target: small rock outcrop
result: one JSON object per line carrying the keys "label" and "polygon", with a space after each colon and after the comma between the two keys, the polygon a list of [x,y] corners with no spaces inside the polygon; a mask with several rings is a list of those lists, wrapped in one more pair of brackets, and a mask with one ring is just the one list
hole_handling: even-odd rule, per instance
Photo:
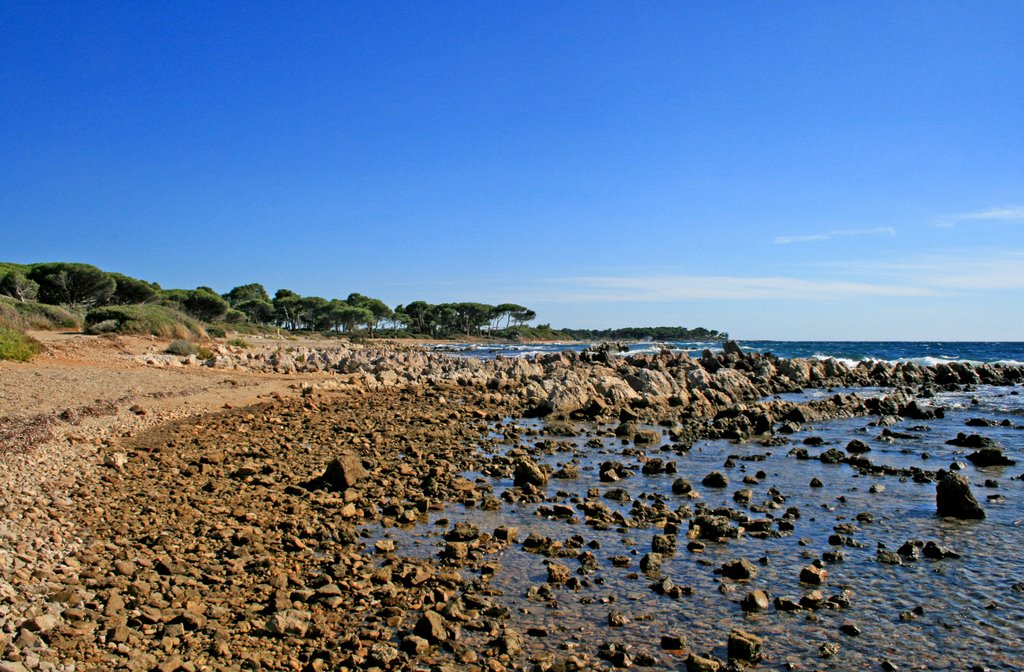
{"label": "small rock outcrop", "polygon": [[967,519],[984,519],[986,514],[971,491],[969,483],[962,474],[950,472],[944,475],[936,486],[936,494],[937,512],[939,516]]}

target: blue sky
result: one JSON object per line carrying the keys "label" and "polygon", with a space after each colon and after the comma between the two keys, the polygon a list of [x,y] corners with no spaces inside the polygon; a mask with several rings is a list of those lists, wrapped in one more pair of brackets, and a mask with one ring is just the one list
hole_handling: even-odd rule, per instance
{"label": "blue sky", "polygon": [[331,298],[358,291],[395,305],[415,300],[525,303],[554,326],[684,325],[721,329],[739,338],[826,339],[1024,340],[1024,4],[1017,2],[614,2],[54,3],[0,2],[0,261],[77,260],[177,287],[209,285],[220,291],[253,281]]}

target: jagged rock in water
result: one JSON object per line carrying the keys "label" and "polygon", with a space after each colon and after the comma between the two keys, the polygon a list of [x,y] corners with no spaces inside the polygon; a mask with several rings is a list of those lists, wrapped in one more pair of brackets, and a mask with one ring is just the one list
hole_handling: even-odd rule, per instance
{"label": "jagged rock in water", "polygon": [[548,481],[548,475],[531,459],[523,457],[517,460],[514,467],[514,484],[518,487],[529,484],[535,486],[542,487],[546,485]]}
{"label": "jagged rock in water", "polygon": [[1012,466],[1017,462],[1006,457],[1001,448],[992,446],[994,447],[984,447],[967,455],[967,459],[977,466],[981,467],[996,466]]}
{"label": "jagged rock in water", "polygon": [[729,658],[746,661],[757,662],[762,656],[762,651],[764,640],[760,637],[737,629],[731,631],[728,640],[727,649]]}
{"label": "jagged rock in water", "polygon": [[986,515],[971,491],[968,479],[959,473],[947,473],[941,478],[936,487],[937,514],[946,517],[953,517],[965,519],[983,519]]}

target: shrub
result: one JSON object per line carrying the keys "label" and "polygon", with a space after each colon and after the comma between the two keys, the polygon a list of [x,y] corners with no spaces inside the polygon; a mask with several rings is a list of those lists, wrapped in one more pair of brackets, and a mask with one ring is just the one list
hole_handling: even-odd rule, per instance
{"label": "shrub", "polygon": [[19,330],[24,329],[24,323],[18,311],[12,305],[0,300],[0,328]]}
{"label": "shrub", "polygon": [[226,337],[226,331],[224,328],[216,326],[207,326],[206,331],[209,336],[215,338],[222,338]]}
{"label": "shrub", "polygon": [[250,343],[244,339],[239,337],[236,337],[226,341],[226,344],[232,346],[243,348],[247,348],[250,347]]}
{"label": "shrub", "polygon": [[179,339],[171,342],[165,352],[172,355],[186,356],[196,354],[197,350],[196,346],[187,340]]}
{"label": "shrub", "polygon": [[0,360],[6,360],[26,362],[43,350],[41,344],[19,331],[6,328],[0,328]]}
{"label": "shrub", "polygon": [[12,308],[19,316],[21,324],[20,328],[45,330],[68,329],[80,329],[82,321],[82,317],[63,307],[41,303],[16,301],[5,297],[0,297],[0,304]]}
{"label": "shrub", "polygon": [[196,348],[195,354],[198,359],[203,360],[209,360],[215,358],[215,354],[209,349],[202,346]]}
{"label": "shrub", "polygon": [[33,302],[21,302],[5,296],[0,296],[0,326],[21,330],[28,329],[37,329],[50,330],[64,328],[78,329],[81,324],[81,317],[73,312],[63,307]]}
{"label": "shrub", "polygon": [[206,332],[199,323],[176,310],[164,306],[148,305],[108,306],[94,309],[85,314],[86,333],[99,333],[93,326],[109,321],[117,322],[114,331],[123,334],[148,334],[164,338],[172,338],[185,339],[206,337]]}
{"label": "shrub", "polygon": [[106,320],[90,326],[88,329],[89,334],[98,335],[102,334],[104,335],[117,333],[119,324],[116,320]]}

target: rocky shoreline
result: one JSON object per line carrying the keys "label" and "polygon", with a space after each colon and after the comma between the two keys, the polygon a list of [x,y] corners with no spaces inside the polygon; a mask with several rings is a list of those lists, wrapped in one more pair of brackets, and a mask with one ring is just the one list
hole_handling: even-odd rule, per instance
{"label": "rocky shoreline", "polygon": [[[593,556],[583,544],[561,542],[520,529],[446,521],[438,557],[407,557],[380,530],[419,526],[453,508],[490,511],[530,501],[552,519],[575,518],[590,527],[658,530],[639,567],[653,578],[663,557],[745,535],[791,534],[794,512],[758,505],[749,489],[762,480],[750,473],[730,510],[651,502],[622,515],[606,506],[609,489],[568,503],[553,483],[575,478],[568,463],[560,473],[541,463],[540,456],[559,447],[518,427],[510,418],[543,418],[546,434],[557,435],[574,422],[603,427],[601,435],[629,447],[628,458],[600,465],[600,480],[612,488],[629,470],[664,474],[699,439],[726,439],[768,448],[784,446],[807,423],[871,415],[883,429],[902,417],[925,421],[939,411],[917,400],[975,385],[1020,386],[1024,373],[1020,367],[867,363],[851,368],[833,360],[783,360],[767,355],[745,355],[732,343],[723,353],[694,358],[679,353],[621,357],[609,347],[522,359],[475,360],[403,348],[279,348],[256,351],[220,347],[209,362],[152,354],[135,356],[148,368],[196,367],[261,374],[313,374],[293,397],[166,424],[104,444],[84,458],[91,467],[58,475],[67,497],[48,510],[5,502],[9,516],[53,519],[50,529],[75,530],[69,553],[44,567],[32,557],[60,538],[13,545],[2,555],[0,670],[44,669],[213,670],[272,669],[583,669],[633,665],[711,670],[750,664],[763,658],[763,638],[742,630],[722,632],[727,661],[688,648],[683,633],[665,630],[661,651],[606,645],[554,655],[531,652],[525,631],[491,580],[502,572],[501,554],[513,544],[547,558],[548,580],[531,588],[537,598],[586,582]],[[864,475],[893,468],[870,461],[857,446],[809,451],[813,443],[794,443],[793,458],[843,462]],[[808,388],[886,388],[886,395],[837,392],[809,402],[784,401],[775,396]],[[797,597],[773,608],[814,610],[849,600],[840,590],[807,607]],[[946,471],[908,469],[895,475],[930,483],[946,477]],[[822,583],[826,571],[818,560],[799,579],[809,585]],[[740,564],[718,569],[732,582],[753,568]],[[672,490],[685,500],[697,485],[679,477]],[[768,608],[768,595],[746,595],[751,611]],[[683,593],[687,588],[654,580],[655,593]],[[724,474],[707,473],[700,487],[721,488]],[[498,498],[490,481],[496,478],[513,482]],[[611,612],[608,627],[631,614]]]}

